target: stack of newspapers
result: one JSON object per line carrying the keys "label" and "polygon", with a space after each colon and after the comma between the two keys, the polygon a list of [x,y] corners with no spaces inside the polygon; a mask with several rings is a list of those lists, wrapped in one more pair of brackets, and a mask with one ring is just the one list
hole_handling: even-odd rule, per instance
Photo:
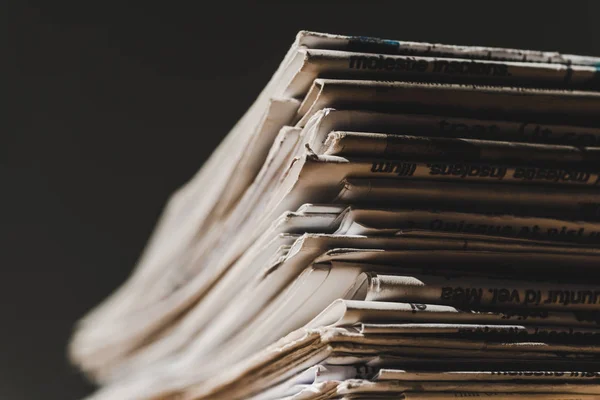
{"label": "stack of newspapers", "polygon": [[100,387],[93,399],[254,399],[452,399],[462,397],[492,397],[496,399],[600,399],[600,58],[536,51],[423,43],[301,32],[269,83],[197,175],[171,198],[156,231],[132,276],[119,290],[80,321],[70,347],[70,358]]}

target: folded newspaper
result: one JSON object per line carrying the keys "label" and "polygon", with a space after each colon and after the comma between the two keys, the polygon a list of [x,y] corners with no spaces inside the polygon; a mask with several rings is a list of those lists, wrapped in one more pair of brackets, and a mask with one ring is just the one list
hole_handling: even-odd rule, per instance
{"label": "folded newspaper", "polygon": [[155,232],[132,275],[116,292],[79,322],[69,347],[70,357],[100,388],[90,399],[254,399],[450,399],[466,396],[501,399],[600,399],[600,58],[538,51],[445,45],[302,32],[298,36],[269,83],[196,176],[171,197]]}

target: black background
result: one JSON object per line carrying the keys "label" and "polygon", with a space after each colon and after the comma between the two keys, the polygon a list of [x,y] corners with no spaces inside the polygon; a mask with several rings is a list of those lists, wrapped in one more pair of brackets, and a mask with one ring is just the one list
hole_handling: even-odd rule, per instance
{"label": "black background", "polygon": [[0,399],[79,399],[93,390],[66,360],[65,347],[76,319],[101,300],[127,276],[136,261],[169,194],[191,177],[267,82],[299,29],[407,40],[528,48],[600,56],[600,38],[597,25],[600,1],[400,1],[381,2],[320,1],[252,2],[195,2],[183,7],[180,2],[164,2],[160,5],[96,2],[55,2],[8,3],[8,46],[2,59],[6,103],[4,119],[9,125],[0,131],[1,227],[0,267],[2,273],[0,343]]}

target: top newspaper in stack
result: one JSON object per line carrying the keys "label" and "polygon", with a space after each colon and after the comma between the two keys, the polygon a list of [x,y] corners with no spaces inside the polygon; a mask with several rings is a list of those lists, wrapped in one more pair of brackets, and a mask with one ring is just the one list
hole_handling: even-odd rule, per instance
{"label": "top newspaper in stack", "polygon": [[[97,380],[108,382],[132,376],[119,390],[150,390],[176,390],[211,377],[216,371],[242,359],[305,324],[336,297],[367,300],[371,296],[357,288],[373,282],[397,282],[386,274],[399,261],[412,260],[413,269],[402,270],[423,282],[438,282],[418,265],[453,260],[450,271],[464,265],[497,264],[497,279],[512,278],[501,271],[509,264],[519,273],[535,277],[533,264],[508,255],[526,255],[556,271],[569,265],[593,272],[597,262],[600,226],[597,222],[600,201],[598,160],[600,96],[598,92],[600,59],[544,52],[452,46],[347,37],[301,32],[271,81],[195,178],[173,196],[149,245],[132,277],[108,300],[82,320],[71,347],[72,358]],[[307,277],[325,283],[320,271],[335,271],[341,284],[327,296],[299,294],[296,287]],[[560,287],[521,283],[487,284],[482,275],[472,286],[501,289],[511,286],[525,299],[529,290],[558,294]],[[573,281],[572,291],[591,294],[585,309],[598,310],[597,295],[593,288]],[[575,322],[555,301],[550,309],[558,312],[555,322]],[[425,303],[428,298],[417,295],[393,297],[397,301]],[[329,250],[345,257],[342,264],[326,255]],[[222,356],[211,365],[198,365],[198,361]],[[181,366],[195,370],[184,378],[179,377]],[[383,205],[396,211],[369,210]],[[450,301],[447,306],[467,304]]]}

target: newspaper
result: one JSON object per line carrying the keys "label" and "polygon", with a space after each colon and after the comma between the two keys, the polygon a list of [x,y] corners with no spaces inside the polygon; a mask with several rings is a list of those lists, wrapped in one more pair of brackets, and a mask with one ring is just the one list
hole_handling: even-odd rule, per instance
{"label": "newspaper", "polygon": [[600,148],[533,144],[502,142],[483,140],[409,136],[405,135],[334,131],[329,134],[325,142],[326,149],[323,154],[351,157],[380,157],[392,159],[398,158],[403,159],[426,157],[438,160],[457,159],[464,161],[486,161],[491,162],[540,165],[559,162],[564,165],[583,164],[592,166],[598,162],[598,156]]}
{"label": "newspaper", "polygon": [[[310,364],[317,365],[330,355],[339,352],[357,351],[357,354],[377,351],[373,345],[364,347],[358,346],[353,350],[346,345],[336,342],[341,341],[354,340],[343,330],[328,330],[298,331],[265,350],[235,366],[224,375],[208,383],[191,389],[187,391],[189,398],[245,398],[252,395],[262,385],[271,382],[270,386],[276,385],[280,382],[285,382],[308,368]],[[597,393],[597,385],[578,384],[564,386],[568,392],[577,393]],[[553,386],[541,385],[528,390],[535,392],[543,392],[552,393],[556,392],[557,384]],[[177,393],[176,387],[184,382],[180,380],[176,382],[170,381],[170,389],[165,388],[162,394]],[[507,384],[495,387],[495,391],[515,391],[520,386]],[[434,391],[449,388],[451,384],[433,383],[428,387]],[[455,383],[456,387],[461,387],[465,390],[475,391],[478,386],[470,383],[461,384]],[[370,391],[382,389],[390,386],[371,386],[369,382],[365,382],[369,387],[363,387],[360,391]],[[264,370],[256,370],[257,365],[268,366],[269,373]],[[447,356],[454,353],[450,350],[441,348],[440,351]],[[399,387],[400,383],[395,381],[381,381],[390,383],[393,387]],[[188,385],[195,378],[189,374],[186,378]],[[553,357],[550,353],[545,365],[552,365],[549,361]],[[541,356],[538,352],[533,351],[531,355]],[[394,346],[393,348],[403,352],[401,347]],[[357,340],[364,342],[364,338],[356,337]],[[509,354],[512,350],[502,350]],[[557,359],[560,365],[562,359]],[[125,385],[120,387],[124,390]]]}
{"label": "newspaper", "polygon": [[406,229],[417,229],[446,232],[452,232],[531,239],[566,241],[571,241],[581,243],[599,243],[600,223],[584,221],[575,221],[546,218],[523,217],[507,215],[491,215],[471,213],[437,211],[407,210],[364,209],[350,208],[340,216],[337,234],[358,235],[379,235],[393,233]]}
{"label": "newspaper", "polygon": [[445,210],[483,212],[492,212],[517,215],[565,217],[572,220],[596,220],[600,215],[600,192],[594,189],[573,188],[568,191],[555,191],[548,187],[510,186],[479,183],[475,184],[450,182],[412,181],[388,179],[361,179],[352,178],[343,180],[341,189],[334,202],[342,204],[352,204],[365,207],[370,205],[389,206],[427,207]]}
{"label": "newspaper", "polygon": [[[140,262],[140,269],[148,269],[164,260],[159,253],[174,254],[177,241],[187,243],[180,240],[211,221],[204,218],[226,211],[236,200],[254,177],[272,141],[274,135],[298,106],[292,97],[297,96],[302,97],[308,88],[300,89],[293,81],[308,75],[304,81],[310,83],[322,72],[326,72],[335,62],[323,56],[327,51],[321,36],[317,34],[320,45],[315,56],[306,55],[311,44],[316,44],[312,34],[300,35],[286,56],[280,67],[254,105],[235,127],[230,135],[203,169],[203,171],[173,198],[161,223],[160,232],[168,232],[171,238],[176,230],[181,235],[170,241],[157,230],[155,243],[166,243],[155,250],[148,250],[146,255]],[[521,62],[518,68],[511,72],[511,76],[519,76],[517,72],[524,68],[543,69],[542,64],[531,65],[523,62],[523,56],[510,58]],[[465,51],[460,50],[457,54],[462,58],[490,58],[489,54],[484,54],[480,51]],[[572,64],[573,60],[555,54],[544,58],[546,62]],[[206,180],[215,175],[230,176],[234,179],[223,179],[217,184],[206,185]],[[570,74],[573,67],[555,67],[548,68],[552,71],[558,69]],[[336,45],[333,60],[339,60],[338,50],[347,47]],[[243,166],[244,175],[238,171],[234,174],[232,168],[235,165]],[[182,225],[189,227],[184,229],[179,222],[182,215],[186,215],[187,223]],[[377,45],[371,51],[368,46],[359,46],[365,52],[370,53],[377,50]],[[498,50],[498,59],[505,59],[506,50]],[[536,60],[543,53],[531,53]],[[425,51],[425,55],[434,55],[439,53],[429,51]],[[217,213],[210,213],[212,207],[221,207],[216,209]],[[452,52],[445,51],[438,54],[452,55]],[[160,249],[173,248],[169,253]],[[349,62],[344,67],[344,72],[348,70]],[[528,79],[540,74],[529,74]],[[193,221],[198,221],[199,226],[194,226]],[[224,168],[223,161],[230,166]],[[443,66],[444,71],[448,70],[448,66]],[[582,66],[589,63],[581,61]]]}
{"label": "newspaper", "polygon": [[[331,161],[319,157],[305,156],[304,163],[295,163],[293,168],[306,165],[307,169],[303,172],[305,180],[296,180],[300,172],[287,174],[279,191],[288,191],[285,181],[288,181],[295,186],[293,191],[283,197],[277,195],[277,190],[272,196],[275,201],[279,200],[279,205],[270,205],[266,202],[264,207],[274,213],[295,207],[303,202],[305,196],[317,192],[324,196],[333,197],[333,192],[330,196],[331,187],[342,180],[348,174],[358,175],[351,170],[366,170],[367,176],[373,174],[371,163],[340,163],[338,159]],[[165,305],[158,305],[156,313],[165,313],[161,309],[169,310],[168,314],[173,316],[180,312],[182,308],[190,306],[204,291],[198,288],[209,287],[223,273],[222,269],[216,273],[206,269],[203,274],[197,275],[192,282],[180,289],[178,295],[173,295]],[[135,331],[128,332],[129,337],[121,339],[115,335],[114,340],[126,340],[121,347],[122,351],[126,351],[130,348],[137,346],[142,339],[141,334],[149,333],[157,327],[163,325],[165,320],[157,317],[136,317],[148,322],[139,325]],[[217,268],[226,268],[235,258],[239,257],[244,246],[249,245],[254,236],[249,231],[240,247],[230,247],[224,261],[209,262]],[[179,286],[178,282],[186,281],[191,274],[174,271],[176,278],[162,281],[162,284],[172,282],[176,288]],[[198,247],[197,254],[205,253],[207,249],[214,246],[214,242],[208,242],[203,246]],[[106,336],[105,331],[100,331],[87,339],[88,344],[98,337]],[[326,174],[327,181],[319,181],[323,176],[325,168],[321,163],[331,166],[331,171]],[[233,230],[235,226],[245,225],[234,220],[228,222]],[[246,223],[254,232],[257,225],[250,221]],[[159,297],[164,297],[164,289],[155,292]],[[215,240],[222,240],[223,236],[215,236]],[[152,298],[146,295],[146,302]],[[222,253],[216,255],[222,258]],[[118,321],[112,325],[122,323]],[[266,223],[264,229],[268,229]],[[169,305],[173,303],[178,305]],[[299,198],[296,194],[300,194]]]}
{"label": "newspaper", "polygon": [[[260,277],[249,288],[247,292],[238,294],[238,298],[252,300],[242,307],[239,302],[233,301],[230,307],[223,312],[223,317],[217,318],[209,331],[215,331],[214,335],[206,334],[221,342],[225,337],[221,332],[238,332],[253,314],[270,303],[270,307],[262,311],[264,316],[287,315],[294,316],[302,323],[307,322],[306,317],[300,317],[291,310],[297,309],[284,300],[290,294],[282,293],[280,301],[273,300],[273,296],[295,280],[297,286],[301,288],[320,288],[319,293],[331,296],[320,300],[321,296],[311,292],[301,295],[295,291],[294,286],[287,289],[292,295],[292,300],[301,301],[305,296],[319,302],[310,307],[305,303],[300,310],[310,318],[318,312],[337,296],[341,296],[354,285],[354,281],[365,268],[347,264],[339,264],[340,268],[328,267],[322,263],[340,259],[352,262],[340,252],[324,257],[318,255],[329,246],[357,246],[361,248],[374,246],[380,249],[386,249],[387,258],[384,262],[392,261],[394,250],[402,247],[416,249],[412,251],[398,250],[396,259],[422,263],[430,263],[437,258],[446,260],[458,257],[456,264],[468,263],[467,259],[476,258],[470,263],[500,263],[502,269],[511,262],[502,261],[498,253],[488,253],[493,250],[511,251],[512,245],[490,244],[477,240],[468,242],[476,249],[480,249],[484,254],[470,252],[462,257],[460,252],[468,252],[469,247],[464,247],[464,240],[426,241],[428,240],[382,239],[370,240],[357,238],[344,240],[343,237],[310,236],[299,240],[292,248],[284,262],[265,271],[264,278]],[[544,247],[544,252],[549,252],[547,259],[543,254],[535,253],[536,247],[523,246],[522,251],[530,250],[527,256],[535,266],[536,260],[549,268],[554,263],[561,263],[559,255],[550,248]],[[238,335],[243,337],[252,336],[251,332],[262,333],[258,336],[264,337],[275,327],[283,329],[287,326],[280,321],[268,328],[251,326]],[[585,265],[585,249],[577,248],[578,260],[573,257],[564,260],[562,265]],[[310,277],[313,283],[307,283],[302,280],[302,268],[313,259],[320,264],[305,271],[303,276]],[[211,349],[219,342],[208,342],[200,338],[200,348]],[[351,252],[362,261],[376,262],[373,257],[367,258],[359,253]],[[315,281],[320,276],[330,282],[330,286],[324,289],[322,281]],[[588,265],[593,268],[598,261],[593,257]],[[520,251],[513,259],[524,260]],[[221,325],[221,320],[228,320],[227,325]],[[379,251],[374,254],[384,256],[383,252]],[[299,326],[296,322],[289,330]],[[415,251],[420,247],[425,251]],[[487,257],[482,259],[477,256]]]}
{"label": "newspaper", "polygon": [[[411,85],[413,86],[417,89],[421,89],[421,91],[427,92],[427,90],[425,89],[431,88],[436,86],[428,86],[426,87],[422,85],[420,86],[416,85]],[[444,89],[452,90],[457,89],[458,89],[460,94],[461,90],[457,88],[451,87],[444,87]],[[191,226],[190,222],[187,222],[183,225],[189,225]],[[203,207],[199,206],[194,209],[203,209],[201,208]],[[242,168],[242,170],[246,171],[246,168]],[[188,216],[188,221],[190,220],[189,215]],[[180,239],[180,242],[185,243],[185,241],[182,242]],[[123,305],[120,307],[124,309]],[[239,167],[239,164],[235,164],[238,165]],[[206,198],[206,196],[203,197]],[[361,87],[363,86],[358,86]],[[177,228],[180,229],[182,228]]]}
{"label": "newspaper", "polygon": [[588,327],[594,327],[598,325],[597,317],[594,313],[576,312],[566,312],[523,310],[508,310],[504,312],[481,312],[473,310],[463,310],[449,306],[425,304],[386,302],[376,302],[349,300],[337,300],[305,326],[309,327],[353,325],[362,322],[388,323],[394,321],[429,321],[433,318],[439,322],[465,322],[478,323],[518,321],[522,324],[530,322],[542,325],[558,325]]}
{"label": "newspaper", "polygon": [[157,228],[131,277],[106,301],[81,320],[70,345],[70,358],[101,387],[91,399],[333,399],[493,397],[497,398],[588,399],[599,398],[600,344],[600,211],[600,85],[600,58],[536,51],[423,43],[300,32],[270,82],[197,175],[171,197]]}
{"label": "newspaper", "polygon": [[600,372],[560,371],[459,371],[437,372],[421,371],[415,372],[400,370],[384,369],[380,369],[373,380],[397,380],[420,381],[528,381],[561,381],[580,382],[580,381],[597,383],[600,382]]}
{"label": "newspaper", "polygon": [[543,62],[535,63],[511,60],[501,61],[497,60],[469,59],[446,56],[441,57],[385,54],[374,52],[364,52],[305,48],[295,49],[292,60],[284,67],[276,93],[287,98],[302,98],[308,91],[314,80],[323,76],[332,76],[359,79],[371,78],[377,80],[405,80],[451,82],[480,83],[499,85],[520,85],[541,87],[595,89],[598,84],[595,65],[568,65]]}
{"label": "newspaper", "polygon": [[[242,289],[239,285],[247,279],[251,279],[251,275],[243,275],[242,269],[235,269],[219,283],[223,290],[212,292],[220,297],[206,298],[201,306],[197,308],[168,336],[129,361],[128,370],[137,365],[146,365],[150,362],[155,362],[177,348],[195,340],[195,345],[187,354],[201,354],[212,349],[228,337],[223,332],[236,332],[279,291],[298,274],[307,263],[316,258],[320,262],[331,261],[335,258],[353,261],[339,251],[325,258],[317,256],[331,246],[340,246],[382,249],[388,249],[385,253],[378,251],[374,253],[380,259],[385,256],[385,261],[391,261],[396,253],[396,259],[404,259],[411,254],[412,261],[428,262],[437,256],[448,262],[449,256],[460,257],[460,253],[472,249],[483,253],[470,253],[455,263],[466,265],[474,256],[472,263],[485,263],[489,266],[496,262],[505,270],[507,263],[523,260],[522,256],[527,252],[527,259],[537,263],[588,266],[586,251],[591,256],[598,253],[593,249],[573,248],[571,256],[561,255],[570,249],[553,245],[507,244],[470,240],[465,247],[465,239],[423,239],[385,238],[371,239],[356,237],[317,235],[304,235],[281,261],[282,265],[268,263],[265,269],[265,282],[258,281],[250,286],[256,295],[244,291],[229,299],[230,306],[223,309],[226,296],[233,296],[236,289]],[[241,336],[249,335],[248,340],[252,337],[251,332],[264,332],[258,336],[263,339],[286,333],[305,323],[336,297],[335,292],[330,289],[322,293],[333,295],[310,307],[304,305],[300,310],[305,316],[296,315],[287,323],[279,322],[275,325],[283,330],[261,327],[255,329],[252,325]],[[376,262],[373,256],[367,258],[359,253],[353,252],[357,260]],[[353,281],[363,269],[354,268],[354,273],[344,279]],[[336,290],[345,290],[343,285],[337,285],[342,274],[330,281],[337,286]],[[393,248],[429,249],[425,252],[403,250],[394,252]],[[262,312],[267,315],[273,314],[272,308],[268,308]],[[589,262],[590,267],[595,266],[597,262],[593,257]],[[509,262],[507,251],[516,252]],[[336,273],[343,273],[349,269],[335,269]],[[251,266],[246,274],[257,268]],[[273,308],[279,303],[271,300]],[[212,324],[207,325],[210,318],[214,318]],[[431,251],[436,248],[441,249],[436,253]],[[290,314],[289,307],[284,314]],[[454,252],[442,249],[455,249]],[[241,350],[234,354],[240,356]]]}
{"label": "newspaper", "polygon": [[[146,291],[141,292],[143,293],[146,293],[147,295]],[[146,295],[145,297],[147,297]],[[208,246],[208,245],[207,244],[207,246]]]}
{"label": "newspaper", "polygon": [[345,400],[372,399],[391,399],[418,400],[423,400],[454,399],[464,397],[471,397],[492,398],[498,400],[531,399],[538,400],[591,400],[595,398],[595,395],[589,395],[562,393],[545,394],[533,393],[500,393],[478,392],[459,392],[435,393],[427,392],[425,393],[405,392],[400,395],[392,393],[391,397],[383,397],[379,396],[375,397],[371,394],[367,394],[364,396],[357,394],[340,397],[340,399]]}
{"label": "newspaper", "polygon": [[591,124],[598,121],[597,109],[600,98],[596,92],[570,91],[450,84],[370,81],[356,80],[316,79],[297,112],[296,122],[303,127],[315,113],[325,108],[365,109],[404,112],[415,112],[422,107],[445,114],[452,113],[459,116],[471,117],[484,112],[490,116],[503,116],[510,115],[536,117],[565,124],[576,119],[582,123]]}
{"label": "newspaper", "polygon": [[403,41],[384,39],[361,36],[352,36],[336,35],[306,31],[300,31],[297,36],[294,45],[304,46],[317,49],[324,48],[336,50],[358,51],[374,53],[432,56],[451,56],[469,59],[481,59],[535,62],[545,62],[563,64],[588,65],[595,66],[600,62],[600,58],[551,52],[479,46],[464,46],[434,43]]}
{"label": "newspaper", "polygon": [[[284,364],[288,369],[292,365],[298,365],[301,369],[302,360],[311,358],[313,354],[317,354],[318,343],[325,342],[329,344],[332,351],[355,352],[375,352],[374,343],[396,343],[388,351],[405,352],[405,348],[397,345],[398,338],[373,337],[369,338],[351,333],[344,329],[330,329],[318,330],[311,331],[298,331],[262,352],[262,356],[252,357],[239,365],[240,370],[231,370],[226,380],[220,379],[202,386],[201,390],[195,389],[190,392],[194,394],[189,398],[206,398],[220,396],[226,396],[230,398],[242,398],[243,393],[251,393],[256,384],[256,379],[264,380],[275,379],[275,375],[264,375],[264,369],[260,377],[255,375],[251,372],[253,363],[269,363],[269,370],[273,371],[280,357],[288,358]],[[428,387],[430,391],[436,391],[453,387],[458,388],[462,386],[462,390],[481,391],[481,386],[471,382],[446,384],[435,380]],[[597,394],[597,385],[586,385],[570,384],[563,386],[567,392]],[[539,392],[556,393],[556,383],[550,386],[543,384],[528,390],[532,392]],[[519,386],[509,383],[495,387],[494,391],[503,392],[516,391],[517,387],[523,388],[532,386]],[[376,382],[365,381],[366,386],[360,390],[369,391],[382,390],[387,385],[377,386]],[[438,351],[447,356],[454,353],[450,350],[443,347]],[[400,387],[401,383],[397,380],[382,382],[390,382],[391,387]],[[358,345],[350,348],[347,341],[355,341],[355,343],[363,343],[366,347]],[[422,354],[426,354],[426,348],[418,349]],[[540,355],[535,350],[528,356]],[[336,343],[347,343],[345,347],[336,345]],[[293,355],[297,350],[299,358]],[[298,359],[298,364],[291,359]],[[510,353],[510,350],[501,350],[506,352]],[[371,345],[365,344],[369,342],[373,343]],[[486,352],[495,352],[490,350]]]}
{"label": "newspaper", "polygon": [[594,285],[583,285],[559,283],[533,282],[527,281],[474,278],[427,275],[385,275],[370,273],[364,273],[359,279],[364,279],[366,290],[365,300],[374,301],[398,301],[405,302],[446,304],[458,306],[511,308],[516,307],[522,307],[532,309],[545,309],[600,310],[600,290]]}
{"label": "newspaper", "polygon": [[[319,142],[323,142],[328,134],[333,131],[360,131],[380,133],[401,133],[429,137],[444,137],[517,142],[544,143],[550,144],[584,146],[596,146],[600,141],[600,129],[592,127],[561,125],[544,123],[545,115],[537,120],[528,115],[517,121],[493,119],[489,117],[485,119],[469,118],[450,115],[436,115],[403,113],[399,114],[364,110],[352,110],[325,108],[314,115],[311,125],[317,132],[315,136],[319,138]],[[311,147],[318,148],[318,143],[312,143]]]}

